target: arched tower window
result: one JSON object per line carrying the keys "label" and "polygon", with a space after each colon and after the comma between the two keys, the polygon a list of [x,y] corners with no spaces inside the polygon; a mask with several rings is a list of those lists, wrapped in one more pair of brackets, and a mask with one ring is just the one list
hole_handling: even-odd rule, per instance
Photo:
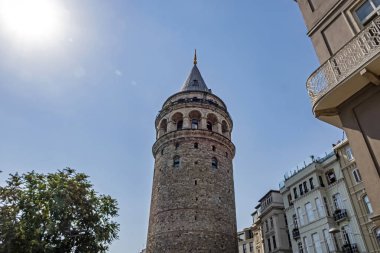
{"label": "arched tower window", "polygon": [[207,129],[210,131],[215,131],[216,125],[218,121],[218,120],[215,114],[211,113],[207,115]]}
{"label": "arched tower window", "polygon": [[225,135],[229,133],[229,131],[228,127],[227,122],[223,120],[222,123],[222,133]]}
{"label": "arched tower window", "polygon": [[211,164],[213,169],[217,169],[218,167],[218,160],[214,157],[213,156]]}
{"label": "arched tower window", "polygon": [[199,128],[199,124],[201,119],[201,113],[198,111],[194,111],[196,110],[189,112],[189,117],[191,120],[191,128],[193,129],[197,129]]}
{"label": "arched tower window", "polygon": [[199,125],[199,121],[196,119],[192,119],[191,124],[191,128],[194,129],[198,129]]}
{"label": "arched tower window", "polygon": [[179,156],[175,156],[173,159],[173,167],[178,168],[179,168],[180,164],[180,157]]}
{"label": "arched tower window", "polygon": [[181,130],[183,127],[183,114],[179,112],[177,112],[172,116],[172,120],[176,126],[176,130]]}
{"label": "arched tower window", "polygon": [[163,132],[161,133],[166,133],[167,131],[167,119],[163,119],[160,124],[159,129],[161,131]]}

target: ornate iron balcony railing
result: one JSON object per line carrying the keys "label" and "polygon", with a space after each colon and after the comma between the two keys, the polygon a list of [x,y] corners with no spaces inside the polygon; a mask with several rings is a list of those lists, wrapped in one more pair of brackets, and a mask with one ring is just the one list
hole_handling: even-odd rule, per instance
{"label": "ornate iron balcony railing", "polygon": [[336,211],[335,209],[334,215],[333,213],[334,219],[337,223],[338,222],[342,221],[347,218],[348,218],[348,214],[346,209],[337,209]]}
{"label": "ornate iron balcony railing", "polygon": [[342,252],[345,253],[357,253],[359,252],[358,247],[356,243],[352,243],[350,244],[344,244],[342,247]]}
{"label": "ornate iron balcony railing", "polygon": [[367,26],[329,59],[316,70],[308,79],[306,84],[308,93],[311,99],[313,104],[325,94],[360,67],[373,58],[376,54],[380,52],[380,17],[377,17]]}
{"label": "ornate iron balcony railing", "polygon": [[300,238],[300,233],[298,228],[294,228],[292,231],[293,239],[295,239],[295,240],[299,238]]}

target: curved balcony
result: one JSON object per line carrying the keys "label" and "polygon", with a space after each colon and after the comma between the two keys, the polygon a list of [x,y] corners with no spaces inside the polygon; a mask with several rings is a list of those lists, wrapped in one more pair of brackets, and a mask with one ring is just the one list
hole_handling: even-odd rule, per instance
{"label": "curved balcony", "polygon": [[306,85],[308,93],[313,105],[313,111],[316,117],[323,117],[321,119],[334,125],[339,126],[340,122],[329,122],[326,116],[334,116],[338,115],[337,107],[357,92],[363,88],[370,82],[380,85],[379,77],[380,71],[380,47],[380,17],[377,17],[367,26],[314,72],[308,79]]}

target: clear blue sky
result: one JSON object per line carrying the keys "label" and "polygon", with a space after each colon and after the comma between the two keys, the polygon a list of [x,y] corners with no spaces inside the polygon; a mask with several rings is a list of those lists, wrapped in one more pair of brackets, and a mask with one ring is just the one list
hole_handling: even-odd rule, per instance
{"label": "clear blue sky", "polygon": [[319,66],[297,5],[293,0],[249,0],[239,1],[201,0],[187,1],[169,0],[157,1],[135,0],[65,0],[65,30],[53,45],[30,45],[26,43],[16,43],[0,30],[0,171],[0,181],[4,182],[8,173],[36,170],[40,172],[53,172],[68,166],[88,174],[98,191],[112,196],[119,201],[120,240],[113,242],[110,253],[135,253],[145,245],[146,238],[153,170],[151,147],[155,140],[154,120],[165,99],[179,90],[191,68],[194,47],[198,52],[198,66],[209,88],[226,102],[234,121],[233,140],[238,150],[234,161],[234,171],[238,229],[251,225],[250,214],[260,197],[271,188],[277,189],[284,173],[312,154],[317,155],[329,149],[341,136],[343,132],[313,118],[304,80]]}

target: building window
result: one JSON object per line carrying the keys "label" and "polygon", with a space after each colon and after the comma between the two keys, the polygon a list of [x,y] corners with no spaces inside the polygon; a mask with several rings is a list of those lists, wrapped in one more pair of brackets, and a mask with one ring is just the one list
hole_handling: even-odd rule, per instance
{"label": "building window", "polygon": [[367,212],[368,214],[372,214],[373,213],[373,209],[369,199],[367,195],[366,194],[363,198],[363,201],[366,207]]}
{"label": "building window", "polygon": [[313,252],[318,253],[323,253],[322,249],[321,244],[320,238],[318,233],[314,233],[313,235],[312,233],[312,238],[315,249],[315,251]]}
{"label": "building window", "polygon": [[307,193],[308,192],[307,183],[308,182],[303,182],[304,192]]}
{"label": "building window", "polygon": [[229,130],[228,131],[228,126],[226,121],[223,120],[222,123],[222,132],[223,134],[227,134]]}
{"label": "building window", "polygon": [[375,232],[375,234],[379,244],[380,246],[380,228],[377,228]]}
{"label": "building window", "polygon": [[212,146],[212,151],[216,151],[216,147],[214,146]]}
{"label": "building window", "polygon": [[298,224],[297,215],[295,214],[291,217],[293,217],[293,224],[295,228],[298,228]]}
{"label": "building window", "polygon": [[324,217],[325,215],[324,209],[320,199],[317,197],[316,199],[315,197],[315,202],[317,209],[319,217]]}
{"label": "building window", "polygon": [[284,214],[285,225],[288,226],[288,223],[286,214]]}
{"label": "building window", "polygon": [[183,127],[183,120],[179,120],[177,123],[177,130],[181,130]]}
{"label": "building window", "polygon": [[267,241],[268,249],[270,253],[271,251],[271,247],[270,238],[268,238]]}
{"label": "building window", "polygon": [[297,212],[299,219],[301,227],[302,225],[303,227],[304,223],[303,215],[301,207],[299,207],[297,208]]}
{"label": "building window", "polygon": [[218,161],[215,157],[213,159],[212,157],[212,162],[211,165],[212,163],[212,168],[215,169],[219,168],[218,167]]}
{"label": "building window", "polygon": [[193,129],[198,129],[198,123],[199,123],[198,119],[192,119],[191,124],[192,122],[191,127]]}
{"label": "building window", "polygon": [[292,197],[291,194],[288,194],[287,197],[289,206],[292,206],[293,205],[292,201]]}
{"label": "building window", "polygon": [[265,224],[266,231],[269,231],[268,220],[267,221],[266,219]]}
{"label": "building window", "polygon": [[249,244],[250,248],[250,252],[253,252],[253,242],[250,242]]}
{"label": "building window", "polygon": [[194,143],[194,148],[197,149],[198,149],[198,143]]}
{"label": "building window", "polygon": [[175,149],[177,150],[178,149],[180,144],[179,143],[175,143]]}
{"label": "building window", "polygon": [[278,248],[277,247],[276,243],[276,239],[275,236],[272,236],[273,246],[274,249]]}
{"label": "building window", "polygon": [[308,244],[308,239],[305,235],[305,237],[303,237],[304,251],[306,253],[308,253],[308,249],[309,243]]}
{"label": "building window", "polygon": [[298,198],[297,189],[296,187],[293,188],[294,198],[297,199]]}
{"label": "building window", "polygon": [[246,253],[246,244],[243,244],[243,253]]}
{"label": "building window", "polygon": [[274,218],[270,217],[270,228],[273,229],[274,224],[273,223],[273,219]]}
{"label": "building window", "polygon": [[378,15],[377,12],[379,10],[380,6],[380,1],[378,0],[365,0],[355,11],[355,13],[357,17],[362,25],[365,25]]}
{"label": "building window", "polygon": [[302,196],[304,192],[303,191],[303,186],[301,183],[299,186],[300,195]]}
{"label": "building window", "polygon": [[[347,158],[348,161],[352,161],[354,159],[351,147],[346,147],[345,151]],[[380,3],[380,0],[378,0],[379,1]]]}
{"label": "building window", "polygon": [[175,156],[173,159],[173,166],[174,168],[178,168],[180,163],[180,159],[179,156]]}
{"label": "building window", "polygon": [[304,253],[303,248],[302,242],[298,242],[298,253]]}
{"label": "building window", "polygon": [[310,178],[309,181],[311,191],[312,189],[313,191],[314,187],[313,178]]}
{"label": "building window", "polygon": [[327,229],[324,229],[323,232],[324,239],[326,243],[326,246],[328,250],[328,252],[333,252],[334,250],[333,242],[332,242],[330,234],[329,234]]}
{"label": "building window", "polygon": [[336,182],[336,178],[335,174],[333,170],[331,170],[327,172],[326,175],[327,180],[329,185],[335,182]]}
{"label": "building window", "polygon": [[341,195],[340,193],[337,193],[332,196],[335,209],[335,210],[342,209],[343,209],[343,205]]}
{"label": "building window", "polygon": [[356,183],[360,183],[362,180],[359,170],[357,168],[353,170],[352,173]]}
{"label": "building window", "polygon": [[343,242],[345,245],[349,245],[353,242],[353,238],[351,238],[351,230],[349,226],[348,225],[341,227],[342,239],[343,237]]}
{"label": "building window", "polygon": [[212,123],[209,121],[207,121],[207,130],[212,131]]}
{"label": "building window", "polygon": [[320,176],[317,178],[319,178],[319,182],[321,187],[324,187],[325,186],[323,180],[324,179]]}
{"label": "building window", "polygon": [[314,213],[312,209],[312,204],[309,202],[305,204],[305,207],[308,220],[310,222],[314,221],[315,219]]}
{"label": "building window", "polygon": [[173,167],[178,168],[180,164],[180,157],[179,156],[175,156],[173,159]]}
{"label": "building window", "polygon": [[332,216],[330,214],[328,203],[326,197],[323,197],[324,203],[324,207],[325,205],[326,211],[328,216]]}

